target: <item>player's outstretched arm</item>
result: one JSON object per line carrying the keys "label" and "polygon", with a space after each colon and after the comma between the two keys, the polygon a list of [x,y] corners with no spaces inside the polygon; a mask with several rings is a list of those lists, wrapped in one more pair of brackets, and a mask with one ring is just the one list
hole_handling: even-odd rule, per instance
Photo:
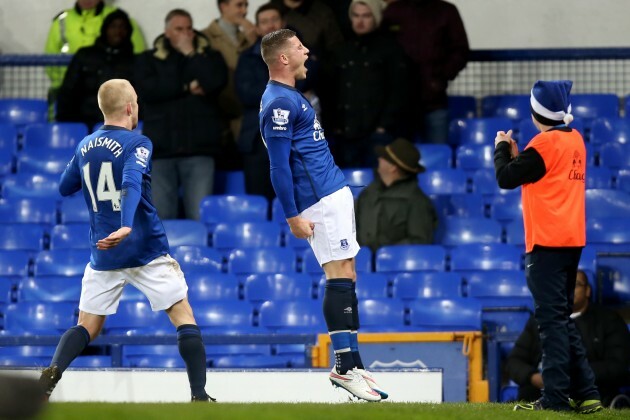
{"label": "player's outstretched arm", "polygon": [[113,248],[119,244],[123,240],[128,236],[129,236],[132,230],[130,227],[122,227],[116,231],[112,233],[107,237],[97,241],[97,249],[102,250],[107,250]]}

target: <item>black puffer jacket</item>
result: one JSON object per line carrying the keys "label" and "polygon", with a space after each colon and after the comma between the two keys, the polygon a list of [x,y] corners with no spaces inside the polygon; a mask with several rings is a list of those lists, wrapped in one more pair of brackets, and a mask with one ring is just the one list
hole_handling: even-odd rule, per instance
{"label": "black puffer jacket", "polygon": [[[211,49],[207,38],[196,31],[194,43],[195,53],[190,56],[185,56],[173,48],[163,35],[159,36],[154,43],[154,48],[139,55],[136,66],[136,77],[138,91],[144,111],[143,133],[154,142],[154,159],[199,155],[212,155],[218,152],[220,147],[220,137],[223,126],[220,116],[218,101],[218,95],[227,82],[227,67],[220,53]],[[204,96],[190,94],[188,86],[192,80],[197,80],[205,92]]]}

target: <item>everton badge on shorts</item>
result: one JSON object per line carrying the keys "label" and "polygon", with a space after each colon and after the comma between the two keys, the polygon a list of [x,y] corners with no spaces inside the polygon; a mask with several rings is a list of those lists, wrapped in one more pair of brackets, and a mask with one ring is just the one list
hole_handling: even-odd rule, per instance
{"label": "everton badge on shorts", "polygon": [[288,119],[290,112],[289,110],[284,110],[279,108],[277,109],[273,109],[273,113],[272,120],[275,124],[280,125],[285,125],[288,123]]}
{"label": "everton badge on shorts", "polygon": [[347,250],[349,247],[349,245],[347,239],[342,239],[340,242],[341,249],[343,250]]}

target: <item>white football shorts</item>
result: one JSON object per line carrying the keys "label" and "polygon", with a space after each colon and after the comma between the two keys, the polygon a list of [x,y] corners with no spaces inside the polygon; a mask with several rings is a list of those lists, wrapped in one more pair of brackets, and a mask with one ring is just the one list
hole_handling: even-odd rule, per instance
{"label": "white football shorts", "polygon": [[313,222],[315,226],[313,235],[307,239],[320,266],[328,262],[350,259],[356,256],[360,248],[356,238],[356,230],[354,208],[354,199],[349,188],[347,186],[321,199],[315,204],[303,211],[300,216]]}
{"label": "white football shorts", "polygon": [[186,297],[188,289],[184,275],[177,261],[168,255],[164,255],[156,258],[144,266],[104,271],[95,270],[88,264],[85,270],[82,282],[82,288],[79,306],[81,311],[97,315],[110,315],[116,313],[124,286],[128,283],[140,290],[149,300],[153,311],[165,310]]}

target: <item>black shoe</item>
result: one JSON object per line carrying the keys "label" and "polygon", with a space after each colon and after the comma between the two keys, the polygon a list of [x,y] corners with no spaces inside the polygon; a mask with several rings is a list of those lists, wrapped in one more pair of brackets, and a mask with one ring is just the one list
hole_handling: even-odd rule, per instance
{"label": "black shoe", "polygon": [[541,403],[540,400],[537,400],[531,403],[519,403],[515,405],[513,410],[515,411],[522,410],[526,410],[533,411],[544,410],[544,408]]}
{"label": "black shoe", "polygon": [[60,379],[63,376],[56,365],[44,369],[41,374],[39,381],[39,384],[42,391],[46,396],[46,398],[50,397],[50,396]]}
{"label": "black shoe", "polygon": [[207,394],[206,394],[199,396],[195,396],[193,395],[191,399],[191,402],[216,402],[216,399],[212,397]]}

